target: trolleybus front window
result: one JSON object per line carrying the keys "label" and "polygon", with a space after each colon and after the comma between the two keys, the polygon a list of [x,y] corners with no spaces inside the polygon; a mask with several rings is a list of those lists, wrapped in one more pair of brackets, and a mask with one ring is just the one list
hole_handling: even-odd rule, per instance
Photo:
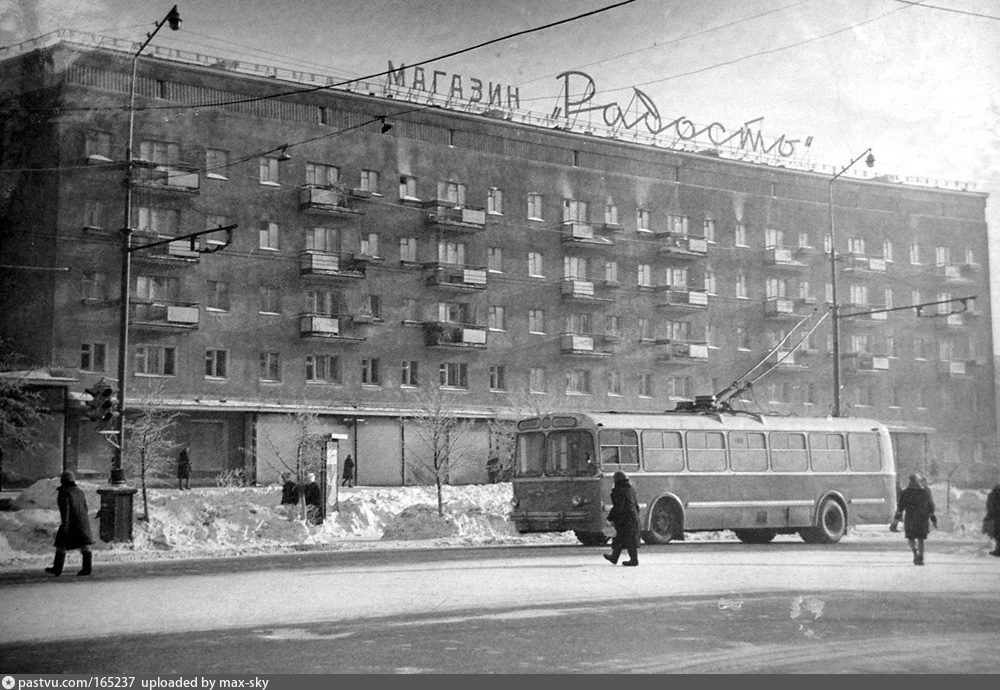
{"label": "trolleybus front window", "polygon": [[548,437],[548,444],[546,462],[546,474],[558,476],[575,476],[595,474],[597,468],[594,459],[593,437],[590,433],[583,431],[560,431],[550,433]]}
{"label": "trolleybus front window", "polygon": [[545,437],[543,433],[532,433],[528,434],[520,434],[517,438],[517,442],[515,462],[515,471],[517,477],[536,477],[541,475],[544,465],[544,443]]}

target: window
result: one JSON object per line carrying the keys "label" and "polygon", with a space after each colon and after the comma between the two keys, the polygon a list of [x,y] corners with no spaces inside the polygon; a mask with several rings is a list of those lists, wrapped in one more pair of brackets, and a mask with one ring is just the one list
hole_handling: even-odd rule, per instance
{"label": "window", "polygon": [[259,242],[258,247],[264,249],[277,250],[280,248],[279,239],[279,228],[278,223],[265,220],[260,220],[258,226]]}
{"label": "window", "polygon": [[84,228],[102,229],[106,227],[108,206],[106,202],[92,199],[86,199],[84,203]]}
{"label": "window", "polygon": [[502,272],[503,260],[502,247],[487,247],[487,269],[491,272]]}
{"label": "window", "polygon": [[748,277],[744,274],[738,274],[736,278],[735,289],[735,297],[741,299],[749,299],[748,290]]}
{"label": "window", "polygon": [[375,257],[380,257],[380,235],[377,233],[369,233],[361,237],[360,244],[360,254],[364,256]]}
{"label": "window", "polygon": [[812,470],[817,471],[843,471],[847,469],[847,456],[844,437],[841,433],[826,433],[814,432],[809,434],[809,441],[812,458]]}
{"label": "window", "polygon": [[259,291],[260,300],[259,309],[260,313],[280,314],[280,294],[278,288],[273,286],[260,286]]}
{"label": "window", "polygon": [[464,389],[468,387],[468,382],[467,375],[468,365],[464,363],[445,362],[440,364],[439,371],[439,382],[442,387],[455,388],[460,388]]}
{"label": "window", "polygon": [[649,318],[639,317],[638,322],[639,339],[648,341],[653,339],[653,331],[651,322]]}
{"label": "window", "polygon": [[564,256],[564,266],[563,277],[567,279],[582,280],[587,280],[589,275],[588,266],[588,262],[587,258],[568,256]]}
{"label": "window", "polygon": [[228,152],[220,149],[212,149],[206,149],[206,158],[205,173],[208,178],[223,180],[227,180],[228,164]]}
{"label": "window", "polygon": [[642,232],[651,232],[650,223],[650,210],[643,208],[639,208],[637,211],[637,231]]}
{"label": "window", "polygon": [[369,294],[367,297],[367,304],[368,312],[374,319],[382,319],[382,310],[381,308],[382,304],[380,295]]}
{"label": "window", "polygon": [[399,241],[400,262],[406,262],[413,263],[417,262],[417,238],[413,237],[401,237]]}
{"label": "window", "polygon": [[619,284],[619,266],[617,261],[609,260],[604,262],[604,279],[607,284],[611,285],[615,285]]}
{"label": "window", "polygon": [[674,431],[643,430],[642,434],[643,454],[646,471],[661,471],[678,472],[683,470],[684,464],[684,455],[683,451],[681,433]]}
{"label": "window", "polygon": [[569,313],[565,315],[565,332],[569,333],[584,334],[588,334],[592,333],[591,322],[591,314],[584,312],[577,312],[575,313]]}
{"label": "window", "polygon": [[689,399],[693,398],[693,390],[691,376],[670,376],[667,380],[667,395],[671,398],[676,398]]}
{"label": "window", "polygon": [[503,190],[495,187],[489,189],[487,201],[487,213],[494,214],[503,214]]}
{"label": "window", "polygon": [[739,431],[729,431],[729,437],[731,469],[734,471],[755,472],[767,471],[768,459],[764,433]]}
{"label": "window", "polygon": [[749,247],[748,238],[748,233],[747,226],[742,223],[737,223],[735,227],[734,238],[734,245],[740,247]]}
{"label": "window", "polygon": [[791,401],[791,384],[788,382],[771,382],[767,384],[766,392],[768,401],[776,403],[787,403]]}
{"label": "window", "polygon": [[261,157],[259,160],[259,183],[265,185],[279,185],[279,160],[275,157]]}
{"label": "window", "polygon": [[599,433],[599,439],[601,458],[601,464],[608,470],[617,469],[607,465],[616,465],[620,468],[633,470],[638,469],[638,436],[635,431],[627,430],[602,429]]}
{"label": "window", "polygon": [[360,190],[366,192],[373,194],[379,194],[379,172],[374,170],[362,170],[360,174]]}
{"label": "window", "polygon": [[318,383],[341,383],[341,367],[339,357],[334,355],[316,354],[305,356],[305,377],[307,382]]}
{"label": "window", "polygon": [[863,305],[868,305],[868,286],[864,285],[849,285],[849,299],[851,304],[862,306]]}
{"label": "window", "polygon": [[225,350],[219,350],[212,349],[206,350],[205,365],[205,378],[227,378],[227,368],[228,352]]}
{"label": "window", "polygon": [[469,319],[469,305],[463,303],[453,302],[438,302],[438,320],[450,323],[468,323]]}
{"label": "window", "polygon": [[544,368],[536,367],[532,367],[529,371],[529,392],[536,393],[542,393],[546,392],[546,372]]}
{"label": "window", "polygon": [[103,301],[107,299],[108,292],[108,275],[102,272],[90,271],[84,271],[82,276],[81,287],[82,300]]}
{"label": "window", "polygon": [[145,345],[135,345],[135,365],[134,370],[137,375],[160,376],[174,376],[176,372],[176,348],[172,347]]}
{"label": "window", "polygon": [[592,393],[591,386],[591,374],[590,370],[580,369],[574,369],[567,372],[566,385],[566,393],[573,395],[589,395]]}
{"label": "window", "polygon": [[894,296],[892,288],[884,288],[884,307],[888,309],[893,308]]}
{"label": "window", "polygon": [[100,162],[109,162],[112,160],[111,155],[111,136],[109,133],[96,131],[88,131],[85,135],[85,158],[91,159]]}
{"label": "window", "polygon": [[465,244],[460,242],[439,241],[438,246],[438,261],[442,263],[461,265],[465,264]]}
{"label": "window", "polygon": [[706,268],[704,272],[704,288],[705,292],[711,295],[717,295],[717,277],[714,270]]}
{"label": "window", "polygon": [[503,306],[497,305],[490,305],[488,309],[487,325],[488,329],[501,331],[506,330],[505,317],[505,310]]}
{"label": "window", "polygon": [[667,339],[684,342],[690,340],[690,330],[691,326],[690,322],[682,321],[669,320],[665,322]]}
{"label": "window", "polygon": [[623,331],[622,324],[622,317],[619,315],[606,315],[605,320],[605,334],[609,336],[621,337]]}
{"label": "window", "polygon": [[811,299],[810,284],[808,280],[800,280],[798,284],[798,295],[799,299],[806,301],[810,301]]}
{"label": "window", "polygon": [[527,197],[527,213],[528,219],[535,220],[544,220],[543,209],[543,199],[542,195],[531,193],[529,193]]}
{"label": "window", "polygon": [[653,388],[653,381],[652,374],[648,373],[643,373],[639,375],[638,384],[638,395],[641,397],[653,397],[654,393]]}
{"label": "window", "polygon": [[604,221],[606,225],[614,226],[618,226],[618,211],[616,206],[613,203],[609,202],[604,205]]}
{"label": "window", "polygon": [[939,267],[950,264],[950,247],[944,246],[937,246],[935,249],[935,265]]}
{"label": "window", "polygon": [[419,198],[417,194],[417,178],[409,175],[401,175],[399,179],[399,196],[401,200],[418,200]]}
{"label": "window", "polygon": [[529,332],[541,334],[545,332],[545,327],[544,310],[538,309],[529,309],[528,314],[528,328]]}
{"label": "window", "polygon": [[229,282],[209,280],[207,283],[207,297],[206,308],[222,311],[230,311]]}
{"label": "window", "polygon": [[798,243],[797,247],[800,249],[808,249],[812,246],[810,241],[810,237],[808,232],[799,232],[798,235]]}
{"label": "window", "polygon": [[893,244],[891,240],[883,240],[883,257],[886,262],[891,263],[894,261]]}
{"label": "window", "polygon": [[106,368],[106,357],[107,347],[105,343],[82,343],[80,351],[80,369],[85,371],[98,372],[104,372]]}
{"label": "window", "polygon": [[716,242],[715,220],[707,217],[703,222],[703,235],[706,241],[712,243]]}
{"label": "window", "polygon": [[467,189],[466,184],[449,181],[439,181],[437,185],[437,200],[449,202],[457,206],[464,206],[466,203],[466,193]]}
{"label": "window", "polygon": [[874,434],[862,433],[848,433],[848,442],[849,456],[851,469],[855,471],[870,472],[879,471],[882,466],[882,459],[878,439]]}
{"label": "window", "polygon": [[401,376],[400,381],[402,386],[410,386],[414,387],[418,386],[418,362],[414,360],[404,360],[401,364]]}
{"label": "window", "polygon": [[736,333],[736,338],[737,348],[743,350],[750,350],[750,338],[748,329],[744,326],[737,326]]}
{"label": "window", "polygon": [[808,467],[808,457],[805,434],[790,432],[770,432],[769,437],[771,452],[772,469],[777,472],[805,472]]}
{"label": "window", "polygon": [[783,248],[783,234],[781,230],[770,228],[766,228],[764,232],[764,243],[765,249]]}
{"label": "window", "polygon": [[506,367],[503,365],[491,365],[489,368],[489,389],[492,391],[507,391],[506,380]]}
{"label": "window", "polygon": [[305,180],[307,185],[330,187],[337,185],[339,182],[339,168],[335,166],[318,163],[307,162],[305,165]]}
{"label": "window", "polygon": [[974,248],[967,248],[965,252],[965,264],[971,266],[976,266],[976,256]]}
{"label": "window", "polygon": [[280,353],[274,352],[261,352],[259,359],[259,380],[270,382],[280,382],[281,378],[281,366]]}
{"label": "window", "polygon": [[913,341],[913,355],[914,359],[919,359],[921,360],[926,359],[926,353],[927,347],[924,339],[920,338],[915,338]]}
{"label": "window", "polygon": [[848,252],[853,255],[864,256],[866,245],[864,238],[851,237],[848,241]]}
{"label": "window", "polygon": [[915,265],[921,265],[921,249],[918,243],[911,244],[909,249],[910,259],[910,264]]}
{"label": "window", "polygon": [[623,395],[623,377],[620,371],[615,370],[607,372],[607,384],[608,394],[614,396],[619,396]]}
{"label": "window", "polygon": [[685,267],[668,267],[666,270],[666,284],[672,288],[683,290],[687,290],[688,280],[688,269]]}
{"label": "window", "polygon": [[689,220],[687,216],[667,214],[667,219],[668,231],[674,235],[686,237],[689,233]]}
{"label": "window", "polygon": [[534,277],[544,277],[543,266],[543,255],[538,252],[528,252],[528,275]]}
{"label": "window", "polygon": [[833,303],[833,286],[831,282],[826,282],[824,286],[824,290],[825,302],[829,303]]}
{"label": "window", "polygon": [[310,250],[329,252],[336,252],[340,250],[341,242],[340,230],[326,227],[314,227],[305,230],[305,249]]}
{"label": "window", "polygon": [[180,215],[179,210],[175,209],[140,206],[136,212],[137,227],[139,231],[168,237],[172,237],[178,234]]}
{"label": "window", "polygon": [[361,383],[369,385],[381,385],[379,361],[377,358],[366,358],[361,360]]}
{"label": "window", "polygon": [[874,396],[871,386],[862,384],[855,387],[855,404],[858,406],[870,406],[873,404]]}
{"label": "window", "polygon": [[164,166],[176,165],[180,157],[180,148],[179,144],[173,142],[157,141],[142,141],[139,146],[138,159],[144,161],[152,162]]}
{"label": "window", "polygon": [[652,276],[652,268],[650,264],[638,264],[637,269],[637,285],[640,287],[653,287]]}
{"label": "window", "polygon": [[688,468],[692,471],[724,471],[727,466],[724,435],[720,432],[688,431],[686,437],[688,452]]}
{"label": "window", "polygon": [[175,300],[178,294],[179,288],[179,280],[175,277],[153,276],[140,275],[136,277],[136,286],[135,293],[136,297],[147,300]]}
{"label": "window", "polygon": [[563,221],[581,222],[585,223],[588,219],[589,206],[587,202],[574,199],[567,198],[563,200]]}

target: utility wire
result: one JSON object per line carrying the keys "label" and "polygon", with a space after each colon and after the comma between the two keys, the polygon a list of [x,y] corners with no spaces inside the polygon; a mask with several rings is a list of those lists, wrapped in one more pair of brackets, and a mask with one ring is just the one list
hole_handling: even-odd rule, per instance
{"label": "utility wire", "polygon": [[1000,16],[996,16],[950,8],[927,4],[923,2],[916,2],[912,0],[894,0],[897,2],[912,6],[916,6],[971,16],[996,20],[1000,20]]}

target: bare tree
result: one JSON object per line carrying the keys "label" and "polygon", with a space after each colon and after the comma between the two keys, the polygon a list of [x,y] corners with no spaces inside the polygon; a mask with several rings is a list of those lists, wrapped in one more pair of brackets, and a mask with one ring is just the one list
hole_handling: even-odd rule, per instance
{"label": "bare tree", "polygon": [[[259,443],[273,455],[281,467],[294,475],[298,486],[302,486],[305,475],[310,472],[319,472],[320,468],[317,464],[317,459],[324,443],[318,413],[313,412],[297,411],[285,417],[285,433],[275,433],[271,430],[263,432],[259,438]],[[306,506],[302,503],[300,495],[299,510],[301,519],[306,519]],[[291,439],[291,444],[281,442],[286,439]]]}
{"label": "bare tree", "polygon": [[156,405],[163,386],[159,386],[145,392],[125,420],[126,451],[122,459],[123,467],[130,476],[139,478],[143,504],[142,520],[149,520],[148,486],[151,481],[168,478],[175,466],[174,450],[179,446],[175,440],[178,420],[183,416],[180,412],[164,410]]}
{"label": "bare tree", "polygon": [[417,476],[429,479],[436,486],[438,514],[443,517],[443,485],[447,483],[452,472],[459,467],[473,460],[474,454],[464,447],[464,442],[472,428],[472,422],[458,416],[445,392],[437,387],[422,390],[418,394],[418,411],[414,417],[416,434],[424,444],[424,454],[417,454],[413,465]]}
{"label": "bare tree", "polygon": [[30,449],[38,440],[38,425],[45,413],[44,402],[40,394],[29,389],[24,374],[14,372],[20,361],[20,357],[12,350],[7,342],[0,342],[0,486],[2,486],[4,449]]}

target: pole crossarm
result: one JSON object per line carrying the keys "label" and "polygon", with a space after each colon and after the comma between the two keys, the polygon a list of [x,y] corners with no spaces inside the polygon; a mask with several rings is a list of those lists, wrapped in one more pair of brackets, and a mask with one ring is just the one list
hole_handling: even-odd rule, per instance
{"label": "pole crossarm", "polygon": [[932,316],[945,316],[962,313],[968,311],[968,301],[976,299],[975,295],[968,296],[897,307],[879,309],[866,311],[845,313],[840,313],[838,318],[843,318],[876,314],[907,310],[916,309],[919,317],[921,308],[960,302],[962,306],[961,310],[948,312],[947,314],[936,314]]}
{"label": "pole crossarm", "polygon": [[[232,231],[238,228],[238,223],[225,226],[221,226],[216,228],[208,229],[185,235],[161,240],[141,245],[129,247],[128,251],[131,253],[144,249],[170,244],[177,241],[187,240],[191,240],[191,247],[192,251],[197,251],[201,253],[211,253],[221,250],[230,244],[232,240]],[[225,243],[214,248],[208,249],[197,249],[194,244],[194,240],[201,236],[223,231],[227,232],[227,239]]]}

